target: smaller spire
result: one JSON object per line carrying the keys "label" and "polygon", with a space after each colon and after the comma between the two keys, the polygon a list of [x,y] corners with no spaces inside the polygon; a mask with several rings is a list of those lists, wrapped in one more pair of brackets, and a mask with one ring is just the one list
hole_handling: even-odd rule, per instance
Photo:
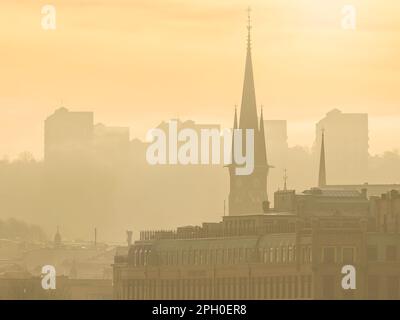
{"label": "smaller spire", "polygon": [[326,172],[325,153],[325,146],[324,137],[325,131],[326,130],[322,129],[321,147],[320,160],[319,174],[318,181],[318,187],[325,187],[326,185]]}
{"label": "smaller spire", "polygon": [[54,245],[57,247],[61,246],[62,242],[62,240],[61,235],[59,231],[59,227],[57,224],[57,231],[54,237]]}
{"label": "smaller spire", "polygon": [[259,151],[258,160],[261,162],[258,162],[259,165],[268,167],[267,154],[266,146],[265,131],[264,127],[263,110],[263,106],[261,105],[260,123],[259,126],[259,140],[258,153]]}
{"label": "smaller spire", "polygon": [[234,125],[233,129],[237,129],[238,128],[237,115],[237,105],[235,105],[235,109],[234,120]]}
{"label": "smaller spire", "polygon": [[260,117],[260,132],[261,130],[264,131],[264,126],[263,111],[263,105],[261,105],[260,110],[261,108]]}

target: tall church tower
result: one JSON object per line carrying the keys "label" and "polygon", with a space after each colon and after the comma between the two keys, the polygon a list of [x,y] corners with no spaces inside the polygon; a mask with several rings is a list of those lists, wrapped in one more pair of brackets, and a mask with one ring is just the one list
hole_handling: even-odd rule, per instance
{"label": "tall church tower", "polygon": [[[251,53],[251,34],[250,13],[249,11],[248,24],[247,52],[244,79],[241,108],[240,111],[239,125],[237,119],[237,113],[235,109],[234,124],[233,129],[242,129],[244,135],[246,129],[254,129],[254,171],[249,175],[237,175],[236,172],[237,165],[233,161],[229,167],[230,181],[229,206],[229,215],[242,215],[259,213],[263,212],[263,202],[268,201],[267,190],[267,179],[269,167],[267,160],[264,128],[263,119],[263,113],[261,109],[260,122],[258,119]],[[242,149],[245,154],[246,149],[244,144]],[[245,143],[245,138],[244,136],[241,143]],[[232,146],[232,160],[234,151]]]}

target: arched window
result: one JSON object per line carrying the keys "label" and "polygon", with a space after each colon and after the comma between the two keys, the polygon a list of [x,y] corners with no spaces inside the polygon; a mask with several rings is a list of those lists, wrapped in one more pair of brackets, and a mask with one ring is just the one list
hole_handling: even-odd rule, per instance
{"label": "arched window", "polygon": [[282,263],[286,263],[287,253],[287,248],[288,247],[284,246],[282,248]]}
{"label": "arched window", "polygon": [[275,259],[274,248],[271,247],[269,251],[270,255],[270,263],[274,263],[275,261]]}
{"label": "arched window", "polygon": [[264,248],[263,257],[263,261],[264,263],[268,263],[269,257],[269,252],[268,248]]}

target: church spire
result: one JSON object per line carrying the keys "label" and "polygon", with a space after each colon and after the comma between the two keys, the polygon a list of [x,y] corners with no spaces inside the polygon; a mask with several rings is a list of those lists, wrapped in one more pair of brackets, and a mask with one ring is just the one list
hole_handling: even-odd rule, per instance
{"label": "church spire", "polygon": [[[248,175],[236,175],[237,164],[234,163],[233,153],[232,154],[233,161],[229,168],[230,181],[229,204],[229,215],[236,215],[255,214],[263,212],[263,203],[268,203],[267,186],[267,179],[269,168],[267,161],[263,114],[261,110],[260,120],[258,118],[255,91],[253,75],[253,70],[251,54],[251,31],[250,10],[249,10],[247,30],[248,31],[247,40],[247,52],[243,88],[239,119],[237,119],[237,112],[236,107],[233,128],[241,130],[242,136],[241,146],[243,151],[247,154],[247,129],[253,130],[254,136],[254,152],[252,159],[254,164],[253,171]],[[232,153],[234,150],[234,140],[233,138]]]}
{"label": "church spire", "polygon": [[325,154],[325,149],[324,134],[324,130],[323,128],[322,133],[321,148],[320,159],[319,176],[318,183],[318,187],[325,187],[326,185],[326,173]]}
{"label": "church spire", "polygon": [[248,32],[247,41],[247,49],[245,71],[241,106],[239,126],[242,129],[252,129],[256,130],[258,128],[257,119],[257,112],[255,90],[254,82],[252,61],[251,50],[251,30],[250,7],[248,13],[248,23],[247,28]]}

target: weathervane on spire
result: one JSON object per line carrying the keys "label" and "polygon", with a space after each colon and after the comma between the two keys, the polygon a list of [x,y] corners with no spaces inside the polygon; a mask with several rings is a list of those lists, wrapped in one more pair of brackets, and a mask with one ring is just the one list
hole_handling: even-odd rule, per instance
{"label": "weathervane on spire", "polygon": [[250,32],[251,26],[251,7],[249,6],[247,10],[248,16],[248,27],[247,27]]}

